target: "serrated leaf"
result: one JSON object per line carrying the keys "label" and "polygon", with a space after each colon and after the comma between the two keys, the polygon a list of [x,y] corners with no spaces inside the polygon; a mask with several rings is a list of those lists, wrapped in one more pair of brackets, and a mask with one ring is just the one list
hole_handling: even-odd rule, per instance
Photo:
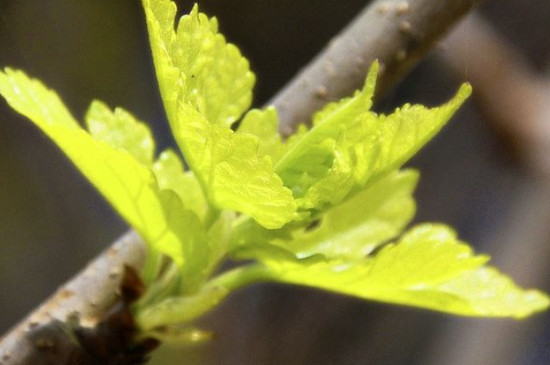
{"label": "serrated leaf", "polygon": [[173,120],[176,116],[179,100],[184,97],[186,75],[180,71],[172,58],[172,53],[176,51],[174,44],[176,39],[176,35],[174,29],[175,20],[177,9],[174,2],[166,0],[159,1],[151,0],[143,0],[143,7],[145,12],[150,44],[158,82],[166,113],[169,121]]}
{"label": "serrated leaf", "polygon": [[380,245],[397,236],[411,220],[415,212],[415,204],[412,194],[418,179],[418,173],[413,170],[404,170],[392,173],[357,194],[348,200],[329,209],[315,221],[308,225],[298,222],[290,224],[279,230],[272,231],[255,225],[251,222],[240,222],[234,230],[232,246],[238,253],[239,258],[257,259],[256,253],[250,246],[265,244],[278,246],[290,252],[301,259],[321,254],[328,258],[355,259],[363,258]]}
{"label": "serrated leaf", "polygon": [[274,164],[276,163],[283,151],[283,145],[281,137],[278,131],[278,118],[276,109],[273,107],[269,107],[263,110],[253,109],[247,112],[240,124],[238,130],[239,133],[250,134],[257,137],[259,141],[258,153],[262,156],[269,155]]}
{"label": "serrated leaf", "polygon": [[[378,68],[376,62],[370,69],[363,89],[350,98],[329,105],[315,115],[312,129],[303,137],[280,159],[275,168],[283,180],[286,186],[290,187],[298,198],[299,211],[311,211],[314,215],[346,199],[391,171],[400,167],[439,131],[472,91],[469,85],[463,85],[453,99],[442,106],[430,109],[422,106],[414,106],[406,105],[389,116],[377,115],[369,110]],[[314,171],[308,161],[318,161]]]}
{"label": "serrated leaf", "polygon": [[[219,261],[220,250],[210,245],[210,241],[203,229],[200,220],[204,219],[208,207],[198,183],[191,172],[185,172],[181,160],[172,150],[165,150],[153,164],[154,141],[149,129],[143,122],[139,121],[128,112],[121,108],[117,108],[113,111],[102,102],[94,101],[86,114],[86,122],[93,138],[106,143],[115,148],[120,148],[126,151],[144,165],[151,168],[156,179],[162,207],[168,219],[173,223],[167,236],[174,235],[168,239],[173,242],[177,241],[181,247],[181,256],[188,259],[184,266],[182,261],[177,261],[180,266],[180,272],[185,278],[184,284],[180,291],[191,292],[198,288],[211,270],[211,266]],[[217,240],[217,245],[224,241]]]}
{"label": "serrated leaf", "polygon": [[211,123],[228,126],[234,123],[250,105],[252,98],[252,90],[255,80],[254,74],[250,71],[248,62],[234,45],[226,42],[223,36],[218,31],[217,18],[209,18],[205,15],[200,13],[196,4],[190,14],[181,18],[177,28],[175,48],[176,52],[172,56],[178,68],[186,77],[185,81],[187,100],[199,110]]}
{"label": "serrated leaf", "polygon": [[[23,72],[7,69],[0,73],[0,92],[13,108],[28,118],[57,144],[75,165],[113,206],[118,213],[138,232],[149,245],[153,255],[159,251],[169,256],[181,266],[185,258],[182,246],[184,241],[193,240],[193,232],[199,229],[200,223],[184,210],[176,196],[160,191],[152,171],[123,149],[114,147],[105,142],[94,139],[82,129],[64,105],[55,92],[48,89],[39,81],[28,78]],[[190,232],[185,232],[186,236],[181,236],[175,232],[182,226],[187,226]]]}
{"label": "serrated leaf", "polygon": [[224,38],[217,32],[217,23],[215,19],[209,19],[194,6],[192,13],[181,18],[176,33],[173,28],[176,11],[175,4],[167,0],[143,0],[159,85],[167,113],[175,138],[187,161],[201,185],[209,202],[217,208],[233,210],[247,214],[267,228],[279,228],[294,217],[295,203],[290,190],[284,187],[280,178],[275,174],[269,157],[258,153],[259,139],[251,134],[235,133],[228,127],[249,107],[253,76],[248,69],[248,63],[233,45],[226,43]]}
{"label": "serrated leaf", "polygon": [[95,100],[90,106],[85,117],[85,122],[90,133],[95,140],[103,141],[116,148],[121,148],[125,150],[140,162],[145,165],[152,165],[155,146],[153,137],[150,130],[146,124],[138,120],[130,113],[122,108],[116,108],[113,112],[105,103]]}
{"label": "serrated leaf", "polygon": [[249,68],[248,62],[234,45],[227,43],[222,35],[218,33],[218,27],[216,18],[210,19],[198,11],[196,4],[191,12],[181,18],[175,32],[176,5],[170,0],[143,0],[155,65],[162,95],[169,118],[174,115],[178,102],[190,102],[211,123],[229,126],[236,121],[249,106],[252,98],[252,89],[255,79]]}
{"label": "serrated leaf", "polygon": [[463,84],[453,98],[442,106],[433,108],[427,108],[421,105],[405,105],[389,115],[380,115],[379,120],[381,141],[378,145],[378,153],[373,163],[372,170],[362,178],[367,181],[396,168],[402,165],[439,132],[441,129],[470,95],[472,90],[470,84]]}
{"label": "serrated leaf", "polygon": [[[367,122],[374,123],[371,119],[365,119],[366,115],[373,115],[369,110],[376,80],[377,63],[370,70],[363,90],[356,92],[354,96],[334,103],[330,103],[314,116],[312,129],[294,142],[277,164],[275,168],[287,186],[291,187],[296,196],[301,198],[300,205],[305,209],[311,209],[316,206],[323,210],[326,206],[326,202],[322,201],[313,202],[311,197],[304,197],[313,193],[309,190],[314,186],[327,186],[333,192],[324,199],[330,198],[333,202],[343,197],[335,198],[334,192],[345,196],[349,190],[345,185],[350,185],[352,174],[349,150],[351,145],[342,134],[346,131],[354,134],[357,129],[361,129],[361,136],[366,136]],[[365,159],[356,163],[366,163]]]}
{"label": "serrated leaf", "polygon": [[332,207],[321,217],[319,226],[293,235],[292,241],[283,246],[295,253],[299,257],[306,257],[318,254],[322,254],[330,258],[343,258],[354,259],[363,258],[378,246],[397,236],[410,221],[415,214],[415,204],[412,194],[418,179],[418,172],[411,170],[405,170],[391,174],[339,205]]}
{"label": "serrated leaf", "polygon": [[[549,299],[547,295],[537,290],[525,290],[519,287],[508,277],[492,267],[483,267],[467,272],[455,279],[441,285],[438,289],[445,293],[448,293],[450,298],[442,305],[451,309],[449,312],[459,312],[472,310],[472,315],[476,316],[525,318],[536,312],[547,309],[549,305]],[[463,295],[467,293],[466,300],[458,301]]]}
{"label": "serrated leaf", "polygon": [[183,147],[188,162],[204,187],[208,198],[215,206],[248,214],[264,227],[272,229],[281,227],[293,218],[296,209],[291,191],[283,186],[281,179],[274,173],[269,156],[259,156],[258,151],[258,139],[253,135],[236,133],[230,129],[222,126],[209,124],[195,109],[187,105],[182,105],[179,110],[178,118],[174,129],[175,137]]}
{"label": "serrated leaf", "polygon": [[475,256],[469,247],[457,240],[454,232],[443,226],[425,224],[412,229],[396,244],[388,245],[373,257],[361,260],[327,260],[302,263],[298,260],[271,260],[265,256],[263,262],[272,270],[277,281],[309,286],[367,299],[420,307],[467,316],[488,316],[521,318],[548,307],[548,297],[538,291],[520,289],[508,278],[494,269],[482,266],[488,260],[487,256]]}

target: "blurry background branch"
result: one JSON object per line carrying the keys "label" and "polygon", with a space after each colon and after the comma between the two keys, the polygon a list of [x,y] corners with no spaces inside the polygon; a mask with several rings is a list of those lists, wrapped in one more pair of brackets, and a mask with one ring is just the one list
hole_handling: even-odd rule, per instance
{"label": "blurry background branch", "polygon": [[550,82],[547,75],[535,72],[518,49],[503,37],[487,22],[477,14],[469,17],[456,28],[444,42],[445,50],[442,54],[450,68],[462,78],[468,79],[475,88],[474,96],[487,119],[500,135],[506,138],[511,143],[525,163],[534,171],[550,176]]}
{"label": "blurry background branch", "polygon": [[[515,278],[520,282],[543,286],[547,285],[548,267],[550,260],[550,99],[550,83],[547,76],[537,72],[531,67],[518,48],[513,45],[478,13],[469,16],[445,39],[442,55],[445,62],[459,78],[470,80],[475,91],[474,99],[497,134],[504,138],[526,168],[526,176],[519,182],[511,199],[512,203],[511,214],[500,224],[500,228],[487,238],[487,248],[494,262],[505,271],[513,270]],[[491,321],[454,321],[441,334],[423,363],[456,365],[463,364],[484,364],[488,365],[525,363],[526,359],[516,358],[522,349],[535,342],[543,323],[534,321],[529,324]]]}

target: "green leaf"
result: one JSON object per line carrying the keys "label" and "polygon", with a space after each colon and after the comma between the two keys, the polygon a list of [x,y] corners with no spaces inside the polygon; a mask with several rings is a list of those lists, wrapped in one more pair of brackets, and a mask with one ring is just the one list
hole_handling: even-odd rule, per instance
{"label": "green leaf", "polygon": [[197,180],[192,171],[184,171],[184,167],[182,162],[176,153],[170,149],[163,151],[154,163],[152,167],[158,182],[160,188],[174,191],[187,209],[192,210],[203,222],[208,210],[208,206],[200,185]]}
{"label": "green leaf", "polygon": [[231,245],[234,256],[243,259],[257,259],[258,252],[249,246],[264,245],[259,252],[264,255],[266,249],[265,245],[277,246],[302,259],[320,254],[330,258],[355,259],[363,258],[380,245],[397,236],[410,221],[415,214],[415,204],[412,194],[418,180],[418,173],[413,170],[403,170],[392,173],[365,189],[346,201],[329,209],[315,221],[309,224],[298,222],[290,224],[279,230],[268,230],[250,222],[240,221],[235,227]]}
{"label": "green leaf", "polygon": [[401,166],[424,146],[430,140],[435,136],[470,95],[472,90],[470,84],[463,84],[453,98],[441,107],[427,108],[421,105],[414,105],[406,104],[389,115],[380,115],[379,120],[379,135],[381,139],[377,146],[378,152],[372,166],[372,170],[365,175],[362,180],[372,179],[389,171]]}
{"label": "green leaf", "polygon": [[253,77],[248,68],[248,64],[233,45],[227,44],[222,36],[217,33],[217,22],[199,13],[196,5],[190,15],[182,17],[176,33],[173,28],[176,11],[174,3],[166,0],[151,1],[143,0],[157,74],[162,96],[174,136],[188,163],[202,187],[209,202],[217,208],[238,211],[249,215],[263,226],[271,229],[281,227],[294,217],[296,206],[290,190],[284,187],[281,180],[274,172],[269,156],[263,156],[258,152],[259,140],[255,135],[233,132],[229,127],[249,105]]}
{"label": "green leaf", "polygon": [[272,106],[263,110],[253,109],[246,113],[238,129],[238,133],[249,134],[257,137],[259,141],[258,153],[262,156],[269,155],[274,164],[276,163],[280,157],[283,151],[283,145],[281,137],[278,131],[278,118],[276,109]]}
{"label": "green leaf", "polygon": [[169,121],[174,120],[177,112],[178,102],[184,97],[186,75],[180,71],[172,58],[172,54],[178,50],[175,46],[176,36],[174,29],[175,20],[177,9],[175,3],[167,0],[143,0],[143,6],[145,12],[150,44],[158,82],[166,113]]}
{"label": "green leaf", "polygon": [[341,204],[331,208],[322,216],[318,227],[295,233],[291,242],[285,242],[284,247],[290,250],[300,258],[321,254],[331,258],[340,258],[357,259],[362,258],[370,253],[378,246],[397,236],[410,221],[415,214],[415,204],[412,194],[418,180],[418,172],[411,170],[398,171],[394,172]]}
{"label": "green leaf", "polygon": [[[311,211],[315,215],[348,198],[391,171],[400,167],[439,131],[469,95],[471,91],[470,85],[463,85],[453,99],[442,106],[430,109],[422,106],[414,106],[406,105],[389,116],[377,115],[369,110],[378,68],[375,62],[369,72],[363,90],[357,92],[353,97],[328,105],[321,111],[315,115],[311,131],[297,141],[279,161],[275,169],[286,185],[292,189],[298,199],[299,210]],[[308,162],[315,161],[315,168]]]}
{"label": "green leaf", "polygon": [[153,160],[155,145],[153,137],[150,130],[146,124],[138,120],[129,112],[121,108],[116,108],[113,112],[105,103],[95,100],[90,106],[86,114],[85,120],[90,133],[96,140],[103,141],[116,148],[121,148],[125,150],[140,162],[145,165],[151,165]]}
{"label": "green leaf", "polygon": [[217,266],[224,258],[227,252],[229,242],[232,232],[232,225],[235,219],[236,214],[234,212],[226,211],[219,215],[219,217],[210,227],[207,233],[208,237],[209,257],[203,266],[203,270],[206,278],[212,274],[217,267]]}
{"label": "green leaf", "polygon": [[420,307],[467,316],[524,317],[548,307],[549,301],[546,295],[537,291],[518,288],[512,281],[493,268],[482,266],[489,258],[485,256],[475,256],[469,247],[456,239],[455,233],[444,226],[425,224],[415,228],[403,236],[399,243],[385,246],[375,257],[358,260],[339,260],[307,261],[303,263],[298,260],[270,260],[265,257],[263,261],[272,271],[276,281],[310,286],[367,299]]}
{"label": "green leaf", "polygon": [[235,122],[250,105],[252,97],[252,89],[255,79],[249,68],[248,62],[234,45],[227,43],[224,37],[218,33],[218,24],[215,18],[209,19],[205,14],[199,13],[198,6],[194,6],[191,13],[181,18],[175,32],[176,5],[170,0],[143,0],[157,77],[169,119],[173,120],[178,102],[188,102],[202,114],[210,123],[228,126]]}
{"label": "green leaf", "polygon": [[[312,187],[326,186],[332,193],[320,199],[327,199],[334,203],[338,202],[348,193],[351,186],[352,170],[349,152],[352,144],[342,135],[346,130],[351,134],[361,132],[357,139],[363,137],[371,139],[364,130],[373,130],[375,120],[366,116],[373,116],[369,109],[372,104],[372,98],[378,67],[375,63],[369,72],[363,90],[356,92],[354,96],[334,103],[330,103],[314,116],[313,122],[314,126],[310,131],[294,142],[287,152],[278,162],[275,169],[284,181],[285,185],[290,187],[298,198],[302,198],[299,202],[302,208],[307,210],[317,207],[323,210],[328,203],[322,200],[313,202],[310,196]],[[369,160],[357,160],[357,164],[364,163]]]}
{"label": "green leaf", "polygon": [[175,256],[168,254],[179,267],[179,271],[181,276],[184,280],[180,288],[183,293],[196,291],[206,278],[206,268],[210,263],[211,252],[208,239],[208,235],[201,220],[197,216],[194,212],[185,208],[178,196],[173,190],[160,190],[161,204],[163,211],[166,228],[160,236],[154,237],[151,239],[153,251],[149,253],[155,253],[154,249],[159,245],[178,249],[179,256]]}
{"label": "green leaf", "polygon": [[[219,262],[220,255],[225,252],[223,247],[211,247],[212,241],[203,230],[201,221],[205,218],[208,207],[199,184],[191,172],[185,172],[181,161],[174,151],[165,150],[153,164],[154,140],[148,127],[122,108],[116,108],[114,113],[103,103],[94,100],[86,115],[86,122],[91,134],[96,140],[105,142],[115,148],[122,148],[146,166],[151,166],[157,181],[161,202],[166,215],[173,223],[171,229],[175,235],[171,240],[178,241],[182,249],[182,256],[189,259],[180,269],[180,274],[185,277],[184,284],[180,291],[189,292],[196,291],[212,270],[212,266]],[[216,235],[215,245],[220,245],[225,241]]]}
{"label": "green leaf", "polygon": [[[161,192],[152,171],[123,149],[114,147],[105,142],[94,139],[82,129],[64,105],[55,92],[48,89],[39,81],[30,79],[22,72],[7,68],[5,72],[0,72],[0,92],[13,108],[28,118],[57,144],[76,166],[113,206],[117,211],[143,238],[149,246],[152,256],[159,251],[169,256],[181,266],[184,260],[182,235],[176,233],[184,221],[190,230],[186,233],[185,240],[193,240],[193,230],[198,230],[201,224],[184,212],[177,196]],[[104,132],[103,136],[115,135],[110,132]]]}
{"label": "green leaf", "polygon": [[264,227],[271,229],[281,227],[295,216],[295,203],[290,190],[284,187],[281,180],[273,171],[271,160],[268,156],[260,156],[258,152],[258,138],[249,134],[236,133],[228,128],[210,124],[193,108],[188,105],[182,105],[179,109],[178,117],[173,129],[176,137],[183,149],[188,162],[197,176],[207,195],[208,200],[218,207],[248,214]]}

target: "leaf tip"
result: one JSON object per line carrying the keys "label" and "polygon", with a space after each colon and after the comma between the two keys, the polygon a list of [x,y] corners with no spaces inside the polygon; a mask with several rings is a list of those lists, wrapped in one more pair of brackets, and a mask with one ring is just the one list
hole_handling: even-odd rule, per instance
{"label": "leaf tip", "polygon": [[368,71],[365,83],[364,89],[364,93],[369,96],[372,97],[374,94],[376,83],[378,76],[380,68],[379,62],[376,58],[372,63]]}
{"label": "leaf tip", "polygon": [[461,103],[467,99],[471,94],[473,89],[470,83],[465,82],[465,83],[462,84],[457,93],[457,97],[456,95],[457,100],[460,100],[460,104]]}

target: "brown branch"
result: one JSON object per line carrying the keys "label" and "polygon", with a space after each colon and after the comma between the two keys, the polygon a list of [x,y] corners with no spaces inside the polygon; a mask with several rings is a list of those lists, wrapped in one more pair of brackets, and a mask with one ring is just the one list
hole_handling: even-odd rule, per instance
{"label": "brown branch", "polygon": [[66,322],[73,314],[77,314],[82,325],[93,327],[102,316],[108,311],[119,296],[118,291],[123,272],[123,266],[128,265],[137,270],[141,269],[145,260],[145,246],[136,234],[132,230],[123,236],[87,266],[84,270],[63,286],[50,298],[35,311],[7,334],[0,342],[0,365],[17,364],[50,364],[46,358],[46,354],[52,351],[65,351],[59,347],[62,343],[48,343],[52,330],[58,329],[64,331],[56,324]]}
{"label": "brown branch", "polygon": [[[307,121],[312,113],[328,101],[348,95],[362,84],[368,65],[375,59],[379,59],[384,68],[380,85],[382,90],[393,84],[412,67],[434,45],[438,38],[479,0],[413,0],[407,1],[387,0],[374,2],[349,26],[336,39],[280,93],[271,102],[280,112],[282,131],[288,134],[298,122]],[[56,344],[44,344],[37,329],[59,322],[66,322],[71,313],[77,313],[81,321],[93,326],[117,298],[118,277],[124,263],[140,270],[144,260],[144,245],[135,233],[129,232],[108,250],[94,260],[90,266],[65,285],[50,299],[2,339],[0,343],[0,365],[37,364],[43,350],[56,351]],[[50,363],[43,359],[44,364]]]}

